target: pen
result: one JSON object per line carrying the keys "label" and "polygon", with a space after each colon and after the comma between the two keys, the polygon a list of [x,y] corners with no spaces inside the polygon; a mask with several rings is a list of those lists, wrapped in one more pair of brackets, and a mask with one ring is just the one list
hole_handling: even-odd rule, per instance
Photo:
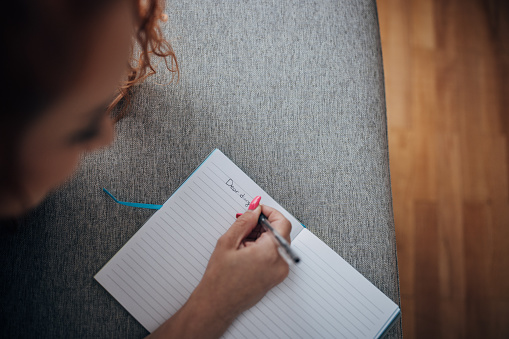
{"label": "pen", "polygon": [[275,238],[278,242],[278,248],[279,252],[283,257],[289,264],[294,263],[300,263],[300,258],[290,246],[290,245],[271,225],[266,216],[262,213],[259,218],[259,223],[264,227],[266,231],[270,232]]}

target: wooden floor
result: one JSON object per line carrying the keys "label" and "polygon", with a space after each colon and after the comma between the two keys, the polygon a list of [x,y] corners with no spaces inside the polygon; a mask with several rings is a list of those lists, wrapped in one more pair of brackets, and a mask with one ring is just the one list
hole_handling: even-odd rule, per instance
{"label": "wooden floor", "polygon": [[386,82],[391,171],[397,238],[404,334],[406,338],[509,338],[509,72],[509,0],[377,0],[378,4]]}

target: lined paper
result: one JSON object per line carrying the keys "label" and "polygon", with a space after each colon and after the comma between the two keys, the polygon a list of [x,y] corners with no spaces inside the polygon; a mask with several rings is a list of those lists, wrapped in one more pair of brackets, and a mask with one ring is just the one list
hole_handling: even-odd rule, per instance
{"label": "lined paper", "polygon": [[300,338],[319,337],[330,338],[359,338],[376,337],[399,312],[399,308],[388,298],[324,243],[306,229],[223,154],[216,149],[206,160],[147,222],[97,274],[94,278],[127,309],[151,333],[180,308],[200,281],[217,240],[235,220],[235,214],[246,210],[251,200],[258,195],[262,196],[262,202],[281,211],[292,223],[292,245],[303,260],[300,264],[292,267],[287,279],[268,293],[257,305],[242,314],[225,333],[225,337],[238,338]]}
{"label": "lined paper", "polygon": [[303,259],[300,264],[291,267],[290,273],[286,280],[272,290],[255,306],[241,315],[228,330],[227,337],[236,338],[358,338],[374,338],[381,334],[381,330],[399,314],[399,307],[387,297],[336,253],[305,228],[291,244]]}

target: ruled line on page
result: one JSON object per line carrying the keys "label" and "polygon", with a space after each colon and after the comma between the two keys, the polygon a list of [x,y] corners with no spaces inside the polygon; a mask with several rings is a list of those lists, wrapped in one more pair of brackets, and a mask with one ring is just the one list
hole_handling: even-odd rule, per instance
{"label": "ruled line on page", "polygon": [[[207,168],[210,172],[210,174],[204,173],[203,175],[207,177],[207,179],[209,179],[211,184],[217,187],[221,191],[225,191],[225,187],[227,190],[226,180],[224,180],[217,175],[211,168]],[[239,201],[241,200],[235,199],[232,195],[228,195],[229,200],[227,203],[230,207],[234,208],[238,206],[240,208],[246,209],[248,207],[244,204]],[[245,190],[241,190],[247,195],[247,200],[251,201],[252,200],[251,195],[247,194]],[[213,179],[211,175],[215,176],[218,180]],[[236,206],[232,205],[230,201],[234,201],[235,205]],[[218,183],[221,182],[221,185]]]}
{"label": "ruled line on page", "polygon": [[[231,174],[226,173],[226,172],[217,165],[214,163],[212,163],[213,166],[227,178],[231,178]],[[246,192],[246,189],[241,186],[243,185],[238,184],[238,179],[236,185],[236,186],[242,190],[242,191]],[[217,176],[217,172],[214,171],[214,173],[219,179],[223,179],[224,178],[220,178],[218,174]],[[253,198],[255,197],[250,197]]]}
{"label": "ruled line on page", "polygon": [[[311,300],[314,302],[308,303],[303,303],[301,297],[307,295],[309,296],[310,286],[307,282],[301,283],[305,280],[302,279],[290,289],[292,292],[293,297],[298,296],[300,302],[294,305],[293,311],[289,309],[283,308],[281,304],[274,301],[275,297],[280,295],[281,291],[289,286],[289,281],[293,281],[291,276],[295,277],[295,275],[290,275],[286,280],[281,283],[276,291],[270,292],[271,298],[267,299],[267,298],[262,299],[259,304],[263,306],[268,310],[276,308],[280,311],[278,314],[282,315],[286,318],[296,318],[298,322],[303,323],[309,322],[308,316],[310,309],[317,314],[319,314],[324,311],[319,307],[320,305],[317,301],[314,295]],[[325,321],[329,327],[328,331],[333,328],[333,332],[328,333],[340,333],[344,334],[341,328],[347,328],[343,323],[341,318],[330,321],[333,319],[327,319],[322,317],[319,321]],[[337,327],[336,323],[342,325],[342,327]],[[280,316],[277,316],[278,321],[282,319]],[[302,288],[303,284],[307,288]],[[289,315],[293,313],[293,317]],[[298,270],[301,270],[299,266]],[[349,334],[353,335],[355,334],[351,333]]]}
{"label": "ruled line on page", "polygon": [[[353,315],[349,309],[345,307],[341,303],[337,298],[335,293],[331,293],[331,290],[327,290],[321,287],[322,294],[315,290],[320,287],[324,279],[318,279],[318,281],[309,274],[306,273],[306,271],[311,270],[311,266],[307,265],[301,265],[308,269],[306,270],[302,269],[302,273],[300,274],[300,278],[305,281],[308,286],[313,286],[313,292],[317,292],[314,294],[323,301],[322,306],[323,310],[324,303],[328,305],[330,309],[334,309],[334,305],[330,303],[329,298],[333,299],[337,302],[337,306],[343,310],[343,312],[339,312],[344,315],[345,313],[355,318],[359,324],[363,325],[366,329],[370,329],[363,322]],[[365,335],[364,331],[360,329],[356,323],[347,317],[342,317],[341,320],[344,320],[349,323],[349,325],[342,321],[338,321],[342,326],[348,330],[352,325],[361,335]],[[309,294],[310,289],[306,289],[308,290],[301,289],[302,293]],[[289,281],[295,282],[296,281],[289,277]],[[355,336],[354,332],[350,332],[351,334]],[[338,292],[335,289],[334,292]],[[320,278],[322,276],[317,276]]]}
{"label": "ruled line on page", "polygon": [[[258,303],[252,307],[252,314],[265,323],[270,329],[271,333],[277,332],[275,331],[281,332],[280,335],[285,336],[289,336],[293,338],[296,335],[302,338],[291,326],[289,326],[286,320],[291,320],[288,318],[280,317],[274,312],[274,308],[267,308],[262,312],[260,308],[263,306],[263,303]],[[258,317],[258,315],[262,315],[264,318],[263,320]]]}
{"label": "ruled line on page", "polygon": [[114,280],[109,276],[115,284],[122,289],[126,295],[132,299],[145,313],[159,325],[163,322],[162,321],[155,318],[153,313],[150,312],[144,307],[139,303],[139,299],[133,297],[133,294],[137,295],[148,307],[149,308],[153,310],[153,306],[152,306],[144,299],[139,294],[133,287],[124,280],[114,268],[113,269],[112,267],[111,272],[115,274],[125,286],[129,287],[129,288],[131,292],[129,293],[121,286],[120,285],[117,280]]}
{"label": "ruled line on page", "polygon": [[[384,312],[368,298],[361,292],[347,279],[339,272],[338,272],[332,267],[331,267],[329,263],[325,261],[316,253],[304,243],[303,244],[314,256],[315,260],[320,260],[321,264],[327,266],[330,270],[323,270],[326,274],[332,277],[329,272],[333,272],[338,276],[354,290],[366,301],[378,310],[381,315]],[[365,309],[378,319],[380,319],[378,314],[377,316],[364,302],[355,297],[355,295],[349,292]],[[318,266],[321,267],[323,266]]]}
{"label": "ruled line on page", "polygon": [[[155,282],[161,289],[162,290],[166,292],[167,293],[162,293],[156,289],[154,287],[155,293],[156,293],[160,296],[159,297],[166,301],[166,302],[169,306],[173,308],[173,312],[172,313],[177,311],[179,310],[174,307],[174,303],[177,301],[172,296],[173,302],[167,299],[168,297],[171,293],[156,279],[152,279],[152,282]],[[142,270],[146,275],[150,277],[151,275],[145,268],[145,267],[140,264],[130,253],[127,253],[127,256],[135,263],[136,263],[140,270]],[[146,280],[145,280],[147,284],[150,284],[150,282]],[[149,266],[151,265],[147,263]]]}
{"label": "ruled line on page", "polygon": [[[187,260],[179,255],[176,251],[171,253],[165,248],[158,245],[157,251],[153,246],[155,242],[153,237],[147,231],[146,235],[152,238],[152,243],[148,242],[145,238],[141,238],[141,241],[145,242],[145,245],[141,248],[156,262],[170,275],[174,275],[177,277],[181,277],[180,281],[182,281],[181,286],[190,294],[193,289],[189,289],[185,286],[196,286],[198,279],[190,273],[188,268],[185,266],[191,266],[189,267],[194,268]],[[150,249],[153,253],[151,256],[146,249]],[[164,251],[169,255],[161,255]],[[163,262],[158,261],[157,258],[161,259]],[[182,265],[185,261],[188,265]],[[178,256],[179,260],[174,259]]]}
{"label": "ruled line on page", "polygon": [[275,291],[271,294],[269,294],[269,297],[276,296],[283,300],[283,295],[288,298],[286,303],[284,304],[288,306],[287,313],[289,309],[295,317],[299,317],[299,322],[301,325],[308,325],[308,330],[315,332],[311,337],[316,337],[320,333],[316,327],[318,327],[332,336],[334,336],[332,332],[331,332],[321,323],[320,318],[315,316],[320,314],[318,310],[313,309],[315,312],[309,312],[309,309],[305,310],[307,314],[306,317],[302,317],[302,315],[296,312],[300,312],[301,307],[293,302],[295,295],[289,295],[286,289],[281,288],[281,286],[276,286]]}
{"label": "ruled line on page", "polygon": [[[346,312],[356,319],[362,326],[368,329],[368,325],[366,325],[363,321],[368,320],[371,324],[375,323],[361,311],[353,304],[348,299],[347,297],[337,289],[334,291],[338,294],[332,295],[327,295],[330,297]],[[329,291],[322,287],[322,283],[326,283],[330,288],[334,288],[324,279],[319,279],[323,277],[323,276],[313,268],[317,266],[311,266],[304,263],[302,266],[308,267],[308,271],[303,271],[302,275],[306,275],[308,279],[314,283],[313,286],[317,286],[321,288],[326,294]],[[358,318],[358,315],[354,314],[349,308],[345,307],[341,302],[345,301],[359,313],[364,319],[362,320]],[[357,328],[361,333],[362,331],[352,322],[350,322],[353,326]],[[324,298],[325,302],[331,306],[330,301]],[[342,300],[341,300],[337,297],[342,297]],[[319,277],[318,279],[315,277]]]}
{"label": "ruled line on page", "polygon": [[295,311],[296,310],[293,310],[291,305],[285,300],[281,298],[278,294],[279,293],[273,293],[276,291],[281,291],[281,289],[276,287],[276,289],[274,292],[270,291],[269,292],[270,294],[271,292],[275,299],[276,297],[282,305],[281,310],[287,313],[287,315],[291,315],[290,319],[291,319],[295,327],[298,327],[301,331],[306,333],[305,338],[312,338],[315,336],[309,332],[314,332],[309,329],[310,328],[306,329],[306,326],[302,326],[303,322],[298,320],[302,320]]}
{"label": "ruled line on page", "polygon": [[[148,281],[124,259],[122,259],[123,263],[130,268],[130,273],[126,272],[124,268],[120,265],[117,266],[122,270],[129,276],[151,297],[162,309],[166,309],[172,306],[171,302],[155,288],[153,287],[152,282]],[[161,299],[166,301],[166,305],[162,305],[159,300]],[[142,280],[145,284],[139,284],[138,279]],[[153,293],[147,291],[148,286],[153,292]],[[137,276],[137,278],[133,278],[133,274]],[[154,293],[158,296],[159,297],[154,297]]]}
{"label": "ruled line on page", "polygon": [[[229,222],[223,216],[223,220],[219,221],[214,216],[212,213],[202,206],[209,206],[213,204],[215,205],[216,204],[212,201],[206,202],[205,200],[203,203],[199,203],[195,200],[200,197],[198,196],[193,197],[186,192],[184,192],[185,195],[190,199],[191,199],[195,208],[191,207],[192,211],[196,213],[201,216],[204,221],[205,222],[209,222],[210,224],[211,219],[214,220],[217,226],[216,229],[221,228],[223,232],[227,230],[228,228],[224,226],[224,224]],[[206,214],[203,217],[202,214]],[[196,211],[199,209],[201,211]],[[192,189],[192,187],[188,188]],[[222,233],[221,231],[220,236]]]}
{"label": "ruled line on page", "polygon": [[[195,199],[186,192],[182,192],[182,202],[186,204],[186,217],[190,217],[194,220],[216,240],[227,230],[227,227],[222,223],[215,220],[210,212],[207,208],[209,205],[207,204],[203,206],[197,203]],[[211,202],[208,204],[212,204],[215,202]],[[208,232],[209,229],[213,232]],[[212,222],[212,220],[216,221],[217,222]]]}
{"label": "ruled line on page", "polygon": [[[226,213],[225,215],[231,214],[235,213],[236,209],[236,208],[223,198],[223,194],[218,194],[216,190],[215,192],[213,189],[202,177],[198,177],[198,180],[200,180],[202,185],[205,186],[211,190],[215,195],[214,197],[207,193],[204,193],[210,198],[213,200],[219,198],[227,205],[225,206],[231,207],[231,211],[227,211],[225,207],[222,203],[218,203],[218,206],[221,206],[221,210],[222,208]],[[199,184],[195,182],[196,186],[197,185]],[[226,197],[229,198],[231,197]]]}
{"label": "ruled line on page", "polygon": [[[178,251],[181,250],[188,250],[188,254],[191,256],[185,260],[190,263],[197,270],[200,275],[202,273],[200,272],[206,268],[207,259],[206,257],[204,261],[199,258],[197,258],[196,253],[193,253],[180,242],[178,241],[176,242],[177,246],[172,248]],[[156,230],[154,226],[153,230],[158,236],[159,234],[161,240],[165,241],[168,246],[174,246],[174,244],[172,244],[165,240],[163,236],[158,232]],[[196,247],[191,244],[187,239],[183,238],[182,237],[182,241],[184,241],[189,244],[190,248],[195,249],[196,251]],[[163,228],[161,227],[159,223],[156,222],[156,225],[160,228],[162,232],[160,233],[164,232]],[[194,262],[189,261],[190,258],[194,259]],[[198,254],[200,254],[203,258],[203,254],[202,254],[198,252]]]}
{"label": "ruled line on page", "polygon": [[[206,200],[195,191],[196,188],[193,188],[191,185],[189,188],[201,201],[200,206],[206,205],[210,205],[214,202],[214,207],[216,207],[219,209],[225,209],[219,204],[215,203],[214,198],[204,191],[201,191],[209,197],[208,201]],[[231,220],[225,217],[225,214],[218,213],[216,209],[216,214],[217,218],[221,218],[223,220],[219,221],[214,217],[212,216],[213,219],[219,224],[229,224]],[[226,226],[224,230],[227,230]]]}
{"label": "ruled line on page", "polygon": [[[206,233],[203,227],[190,227],[189,222],[189,218],[186,218],[186,216],[182,216],[180,211],[173,208],[173,206],[169,206],[168,209],[170,211],[164,211],[166,217],[162,219],[165,220],[168,224],[171,229],[179,228],[186,231],[186,227],[198,232],[199,230],[203,230],[202,234]],[[200,244],[206,248],[215,247],[215,237],[209,233],[209,236],[205,237],[201,236],[202,237],[197,238],[193,236],[194,239],[200,239]],[[167,218],[175,220],[176,224],[171,224]],[[177,217],[182,221],[177,221],[175,217]],[[204,244],[205,241],[208,245]],[[193,235],[188,234],[191,236]]]}
{"label": "ruled line on page", "polygon": [[129,293],[128,294],[122,286],[121,287],[117,281],[117,279],[113,279],[109,274],[110,273],[106,273],[105,275],[109,280],[109,282],[111,282],[120,290],[124,293],[124,295],[131,299],[139,308],[140,309],[144,311],[146,315],[152,319],[155,323],[159,324],[159,322],[141,305],[135,300],[133,299]]}
{"label": "ruled line on page", "polygon": [[[198,221],[194,214],[195,213],[186,213],[185,218],[189,220],[190,219],[192,219],[197,227],[201,225],[200,229],[201,228],[206,234],[207,232],[210,237],[210,239],[216,239],[219,237],[217,233],[220,233],[216,230],[214,230],[218,232],[213,232],[217,234],[213,234],[208,230],[212,228],[205,227],[204,222],[205,221]],[[175,201],[174,204],[180,208],[182,209],[182,206],[179,204],[179,202]],[[185,203],[181,199],[180,203]]]}
{"label": "ruled line on page", "polygon": [[[185,279],[192,285],[197,285],[197,281],[199,281],[200,277],[197,277],[196,274],[197,272],[199,275],[199,270],[186,258],[181,255],[176,251],[169,252],[164,246],[160,245],[150,233],[145,234],[154,242],[151,244],[157,244],[162,251],[166,252],[173,261],[180,266],[181,270],[188,273],[190,275]],[[178,255],[179,260],[174,260]],[[197,271],[193,274],[190,270]],[[165,260],[169,264],[171,265],[169,261]],[[187,265],[182,264],[187,262]],[[175,268],[172,264],[172,268],[175,269]],[[190,281],[189,277],[193,278]]]}
{"label": "ruled line on page", "polygon": [[[174,291],[179,294],[182,298],[186,298],[186,295],[188,294],[190,295],[192,291],[190,290],[186,287],[188,285],[183,285],[180,280],[174,279],[177,277],[170,275],[173,273],[169,271],[168,272],[168,267],[166,265],[162,265],[153,257],[140,245],[141,249],[147,253],[155,263],[157,263],[161,268],[163,270],[172,277],[174,282],[173,284],[168,281],[170,287],[175,287],[176,284],[180,284],[180,288],[174,288]],[[185,279],[180,273],[176,272],[175,271],[175,275],[179,275],[184,279]],[[181,290],[185,290],[187,293],[184,294],[181,293]],[[150,277],[154,279],[154,275],[150,275],[152,276]],[[158,274],[161,271],[157,270]],[[170,294],[171,296],[171,292],[167,292]],[[148,260],[147,263],[149,263]]]}
{"label": "ruled line on page", "polygon": [[[153,239],[156,244],[157,242],[159,246],[169,254],[171,253],[166,249],[171,246],[172,250],[175,250],[180,253],[180,250],[186,250],[186,248],[178,241],[173,242],[169,242],[162,233],[164,232],[159,224],[156,220],[154,227],[153,225],[152,230],[164,244],[160,244],[157,239]],[[200,274],[203,268],[204,270],[206,266],[199,258],[196,258],[196,255],[191,252],[188,252],[189,256],[185,258],[187,262],[191,264],[191,266],[198,272],[196,273]],[[196,278],[199,279],[199,277],[196,277],[191,270],[188,270],[189,273]],[[159,230],[161,231],[156,230],[156,225]],[[175,237],[173,234],[172,238],[175,239]]]}
{"label": "ruled line on page", "polygon": [[[336,283],[334,287],[329,280],[337,281],[330,275],[329,271],[325,270],[323,266],[323,260],[310,248],[304,242],[298,245],[303,246],[310,252],[305,253],[310,256],[308,262],[313,262],[314,266],[304,262],[303,266],[308,267],[309,270],[303,271],[303,275],[308,276],[309,280],[314,281],[316,286],[320,286],[321,289],[325,291],[325,285],[334,290],[337,294],[336,296],[332,296],[336,302],[342,305],[345,300],[358,314],[357,316],[349,309],[342,306],[344,309],[361,323],[362,323],[366,320],[373,324],[375,323],[371,318],[367,316],[365,312],[366,311],[370,312],[378,319],[380,318],[372,313],[370,309],[365,307],[364,311],[360,310],[349,298],[350,297],[354,298],[357,302],[361,303],[355,295],[354,295],[342,285]],[[348,295],[342,293],[338,286],[342,287]],[[330,270],[342,277],[341,273],[334,271]],[[316,281],[316,277],[320,277],[321,281]],[[357,317],[362,314],[363,320],[362,320]],[[316,264],[320,262],[320,260],[322,265]],[[316,256],[312,257],[311,253]],[[341,296],[341,300],[337,299]],[[328,277],[331,279],[324,279]],[[367,325],[363,324],[366,328]],[[320,271],[316,270],[320,268]]]}
{"label": "ruled line on page", "polygon": [[282,287],[291,287],[292,292],[299,297],[299,313],[302,321],[306,321],[305,316],[310,308],[315,312],[322,315],[319,321],[324,322],[334,330],[334,333],[340,334],[346,338],[349,334],[344,333],[344,329],[354,336],[357,337],[344,322],[344,318],[342,317],[337,318],[332,315],[334,310],[330,308],[328,309],[329,313],[325,315],[326,311],[323,303],[318,302],[319,298],[322,302],[326,302],[324,296],[314,292],[312,285],[307,282],[301,277],[298,279],[290,276],[282,283]]}
{"label": "ruled line on page", "polygon": [[[182,230],[178,229],[182,226],[176,222],[172,217],[168,215],[168,217],[172,219],[179,227],[175,227],[173,230],[174,234],[177,234],[180,239],[185,242],[198,253],[199,253],[204,260],[208,261],[208,259],[212,253],[212,251],[204,246],[201,242],[197,241],[196,237],[194,235],[190,234],[188,235],[194,240],[196,241],[192,242],[182,234]],[[171,226],[167,222],[167,221],[163,219],[162,221],[167,223],[167,226]],[[161,228],[165,231],[163,232],[168,232],[165,228]],[[201,248],[197,248],[199,244]]]}
{"label": "ruled line on page", "polygon": [[[158,304],[161,308],[161,309],[165,310],[165,307],[160,304],[156,297],[155,297],[149,292],[147,290],[138,280],[127,272],[122,265],[117,264],[116,267],[124,273],[126,278],[122,278],[117,271],[113,270],[123,281],[125,283],[141,298],[147,303],[148,306],[164,320],[166,318],[166,314],[164,315],[160,313],[160,311],[153,305]],[[146,297],[143,297],[141,292],[151,298],[149,302]],[[136,287],[130,286],[134,284],[138,286]]]}

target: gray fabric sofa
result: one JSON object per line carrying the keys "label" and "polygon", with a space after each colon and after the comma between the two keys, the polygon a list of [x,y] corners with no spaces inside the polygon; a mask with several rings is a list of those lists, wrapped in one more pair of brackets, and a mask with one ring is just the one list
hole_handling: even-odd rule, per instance
{"label": "gray fabric sofa", "polygon": [[[171,19],[163,26],[180,61],[180,82],[169,84],[171,76],[161,64],[158,74],[137,88],[129,113],[117,126],[118,137],[112,147],[86,156],[80,169],[69,183],[49,196],[41,206],[24,217],[16,234],[1,239],[0,326],[2,337],[77,338],[139,338],[148,334],[92,277],[147,220],[153,211],[120,206],[100,190],[104,186],[121,200],[162,204],[214,148],[219,148],[266,191],[395,302],[400,302],[389,167],[383,70],[376,5],[375,0],[273,1],[202,1],[169,1],[166,11]],[[390,331],[388,337],[402,337],[399,321]]]}

